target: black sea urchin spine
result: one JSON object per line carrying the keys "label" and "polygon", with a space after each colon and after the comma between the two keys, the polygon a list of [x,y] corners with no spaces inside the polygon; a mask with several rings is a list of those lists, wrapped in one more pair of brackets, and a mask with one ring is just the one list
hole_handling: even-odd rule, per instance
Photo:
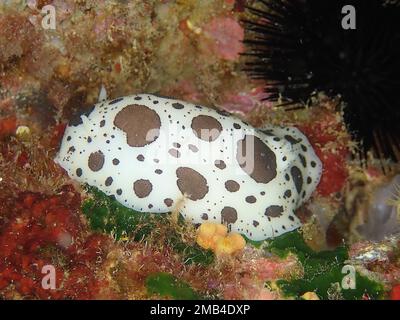
{"label": "black sea urchin spine", "polygon": [[[350,131],[355,139],[360,142],[365,151],[372,148],[379,157],[400,159],[400,7],[397,0],[383,6],[382,0],[259,0],[247,9],[254,18],[243,20],[246,30],[247,60],[245,69],[251,77],[266,80],[267,100],[276,101],[280,98],[286,103],[305,103],[318,92],[324,92],[329,96],[340,96],[344,104],[344,117]],[[345,30],[342,26],[343,13],[342,8],[346,5],[353,5],[356,13],[356,29]]]}

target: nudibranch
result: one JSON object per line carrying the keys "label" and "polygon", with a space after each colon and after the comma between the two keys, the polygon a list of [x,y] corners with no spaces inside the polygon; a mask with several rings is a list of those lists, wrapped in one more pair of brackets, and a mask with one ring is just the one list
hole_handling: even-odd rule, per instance
{"label": "nudibranch", "polygon": [[319,182],[322,166],[307,138],[297,128],[268,126],[258,129],[228,113],[190,103],[148,94],[139,94],[100,102],[76,119],[70,122],[65,131],[60,150],[55,159],[68,173],[71,178],[98,188],[124,205],[137,211],[153,213],[180,212],[184,218],[196,224],[207,222],[226,224],[229,231],[240,233],[253,240],[261,240],[273,237],[298,228],[301,224],[294,211],[310,197]]}

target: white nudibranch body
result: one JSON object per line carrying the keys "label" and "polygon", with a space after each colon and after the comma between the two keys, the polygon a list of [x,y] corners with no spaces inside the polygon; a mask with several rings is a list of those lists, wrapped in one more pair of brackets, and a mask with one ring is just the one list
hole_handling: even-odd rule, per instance
{"label": "white nudibranch body", "polygon": [[140,212],[163,213],[177,210],[188,220],[194,223],[212,222],[227,224],[230,231],[242,233],[252,240],[260,240],[276,236],[298,228],[301,224],[294,211],[311,196],[319,181],[322,169],[321,163],[307,139],[298,129],[268,126],[258,130],[243,121],[227,113],[181,101],[147,94],[141,94],[101,102],[67,126],[56,160],[74,180],[95,186],[124,205]]}

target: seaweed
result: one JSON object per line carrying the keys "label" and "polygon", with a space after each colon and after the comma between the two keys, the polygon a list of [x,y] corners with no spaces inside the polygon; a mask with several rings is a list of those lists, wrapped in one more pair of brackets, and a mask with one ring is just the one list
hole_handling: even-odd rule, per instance
{"label": "seaweed", "polygon": [[184,257],[184,264],[195,264],[210,265],[214,260],[214,254],[212,250],[207,250],[202,248],[196,244],[192,246],[189,246],[181,241],[177,238],[178,234],[175,234],[175,239],[173,235],[171,238],[171,243],[174,250],[179,253]]}
{"label": "seaweed", "polygon": [[[340,285],[346,274],[342,272],[348,258],[348,249],[344,244],[332,251],[315,252],[305,243],[302,235],[298,230],[282,235],[276,238],[259,242],[247,240],[249,244],[265,250],[279,257],[284,258],[290,254],[295,254],[304,268],[304,276],[300,279],[278,280],[276,283],[282,292],[284,296],[300,298],[306,292],[314,291],[321,299],[344,298],[342,299],[361,299],[367,297],[371,299],[380,299],[384,293],[382,285],[355,272],[356,289],[343,289]],[[85,200],[81,209],[89,221],[90,228],[95,231],[111,234],[117,240],[130,239],[134,241],[142,241],[146,239],[152,239],[151,234],[156,231],[158,237],[155,241],[161,241],[181,256],[185,264],[196,264],[209,265],[215,260],[212,251],[200,248],[197,244],[184,241],[183,234],[187,231],[184,219],[180,215],[174,224],[170,214],[155,214],[138,212],[125,207],[96,188],[89,186],[85,186],[86,191],[93,196]],[[194,295],[189,287],[176,282],[171,274],[157,274],[149,277],[146,282],[150,291],[178,299],[184,297]],[[164,229],[165,238],[160,237],[160,228]]]}
{"label": "seaweed", "polygon": [[197,293],[186,283],[178,279],[172,275],[168,273],[162,272],[149,275],[146,279],[146,287],[149,294],[157,294],[163,297],[170,298],[177,300],[196,300],[201,299],[201,296]]}
{"label": "seaweed", "polygon": [[127,236],[132,236],[133,241],[140,241],[150,234],[151,230],[154,228],[157,221],[164,218],[160,215],[154,215],[146,213],[138,212],[123,206],[96,188],[86,185],[85,190],[94,197],[83,201],[82,210],[89,222],[89,224],[92,230],[104,233],[111,234],[115,240],[119,240],[123,239]]}
{"label": "seaweed", "polygon": [[93,196],[85,200],[82,206],[82,211],[88,220],[91,230],[112,235],[115,240],[125,240],[142,241],[149,238],[157,228],[168,228],[168,236],[165,240],[165,244],[169,245],[173,250],[182,256],[185,264],[189,264],[196,263],[204,265],[210,265],[214,260],[214,256],[211,250],[204,250],[196,244],[190,245],[184,241],[180,229],[185,230],[185,221],[180,215],[177,222],[174,226],[170,218],[170,214],[156,214],[139,212],[124,206],[114,199],[108,196],[95,187],[85,185],[85,190]]}
{"label": "seaweed", "polygon": [[284,257],[291,253],[296,255],[303,266],[304,270],[304,275],[301,279],[281,280],[277,280],[277,285],[281,289],[283,294],[288,297],[299,297],[307,292],[314,291],[321,299],[337,299],[356,300],[365,298],[374,299],[382,298],[384,294],[384,290],[382,285],[370,279],[355,272],[355,289],[345,289],[341,287],[342,280],[347,274],[343,268],[346,264],[348,257],[348,248],[343,245],[331,251],[326,251],[316,252],[308,247],[299,231],[293,231],[271,240],[266,241],[266,249],[271,252],[281,257]]}

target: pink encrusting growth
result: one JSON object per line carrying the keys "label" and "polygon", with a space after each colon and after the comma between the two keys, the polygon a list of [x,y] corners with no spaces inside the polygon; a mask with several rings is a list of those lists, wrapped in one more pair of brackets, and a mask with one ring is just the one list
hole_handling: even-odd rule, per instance
{"label": "pink encrusting growth", "polygon": [[223,59],[230,60],[236,60],[243,51],[244,47],[242,42],[244,38],[244,30],[240,25],[237,20],[229,17],[221,17],[212,19],[204,28],[204,32],[206,39],[206,48],[208,49],[217,56]]}

